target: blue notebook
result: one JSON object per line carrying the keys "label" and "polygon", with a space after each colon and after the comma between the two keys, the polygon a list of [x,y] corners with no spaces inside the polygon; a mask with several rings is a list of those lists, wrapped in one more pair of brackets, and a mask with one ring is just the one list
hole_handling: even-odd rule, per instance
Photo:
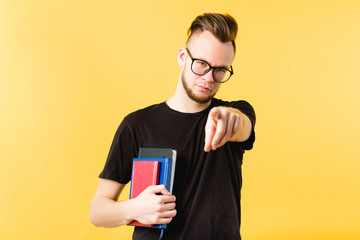
{"label": "blue notebook", "polygon": [[[174,175],[174,169],[175,165],[172,163],[174,162],[172,158],[134,158],[133,161],[136,162],[147,161],[152,162],[157,161],[155,162],[160,162],[160,166],[159,177],[158,185],[162,185],[162,183],[171,194],[172,191]],[[140,223],[136,222],[133,223],[128,225],[145,227],[160,228],[167,228],[167,224],[151,225],[144,225]],[[133,184],[133,181],[132,180],[130,187],[130,199],[132,195]]]}

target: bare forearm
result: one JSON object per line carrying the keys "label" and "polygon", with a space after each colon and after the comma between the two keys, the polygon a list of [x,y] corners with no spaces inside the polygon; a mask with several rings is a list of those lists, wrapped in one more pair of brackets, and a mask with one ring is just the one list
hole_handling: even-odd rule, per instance
{"label": "bare forearm", "polygon": [[[135,220],[136,220],[144,224],[168,224],[176,214],[175,205],[176,198],[167,191],[164,185],[149,186],[139,195],[135,198],[124,201],[116,201],[118,194],[122,191],[114,191],[111,195],[104,194],[106,188],[117,183],[106,181],[101,181],[98,191],[91,203],[89,216],[91,221],[95,226],[102,227],[115,227],[128,224]],[[123,185],[119,188],[122,189]]]}
{"label": "bare forearm", "polygon": [[110,228],[128,224],[132,221],[131,216],[131,212],[133,208],[131,200],[123,201],[116,201],[102,196],[98,196],[93,199],[91,203],[90,210],[90,219],[93,224],[98,227],[106,227]]}

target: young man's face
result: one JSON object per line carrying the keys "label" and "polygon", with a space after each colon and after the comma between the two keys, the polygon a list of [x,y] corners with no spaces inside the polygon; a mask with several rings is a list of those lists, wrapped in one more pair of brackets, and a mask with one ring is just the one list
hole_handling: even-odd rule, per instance
{"label": "young man's face", "polygon": [[[222,43],[211,33],[207,31],[199,31],[192,35],[187,47],[192,57],[198,59],[205,61],[213,67],[225,67],[229,70],[234,58],[234,50],[231,42]],[[198,103],[207,103],[213,99],[221,84],[213,80],[213,69],[204,75],[200,76],[193,73],[191,69],[192,60],[184,48],[183,62],[183,68],[181,74],[182,83],[187,96],[194,101]]]}

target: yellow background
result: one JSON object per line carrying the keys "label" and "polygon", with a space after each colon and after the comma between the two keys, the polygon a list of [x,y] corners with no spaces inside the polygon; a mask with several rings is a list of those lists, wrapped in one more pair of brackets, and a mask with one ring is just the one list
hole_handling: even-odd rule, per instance
{"label": "yellow background", "polygon": [[[242,192],[242,236],[246,240],[360,239],[360,2],[356,0],[308,0],[196,1],[192,0],[172,1],[144,0],[134,1],[14,0],[0,0],[0,196],[0,239],[129,239],[133,228],[125,226],[113,229],[103,229],[92,226],[88,218],[89,205],[97,186],[99,173],[104,165],[115,130],[124,116],[133,110],[166,100],[175,90],[179,69],[176,58],[178,49],[185,43],[187,28],[194,17],[204,12],[229,12],[239,22],[238,49],[234,66],[235,76],[221,88],[218,97],[229,100],[246,99],[255,107],[258,119],[256,129],[257,139],[253,150],[246,153],[243,168],[244,185]],[[126,188],[123,199],[129,195]]]}

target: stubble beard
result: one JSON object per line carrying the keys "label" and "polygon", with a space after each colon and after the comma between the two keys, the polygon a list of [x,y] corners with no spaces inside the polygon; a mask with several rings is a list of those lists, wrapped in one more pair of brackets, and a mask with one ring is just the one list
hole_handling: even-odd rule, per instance
{"label": "stubble beard", "polygon": [[181,76],[182,84],[186,93],[190,99],[196,102],[201,104],[205,104],[209,102],[213,99],[217,92],[217,90],[214,94],[202,97],[198,96],[197,97],[187,83],[185,79],[185,77],[183,73],[181,73]]}

